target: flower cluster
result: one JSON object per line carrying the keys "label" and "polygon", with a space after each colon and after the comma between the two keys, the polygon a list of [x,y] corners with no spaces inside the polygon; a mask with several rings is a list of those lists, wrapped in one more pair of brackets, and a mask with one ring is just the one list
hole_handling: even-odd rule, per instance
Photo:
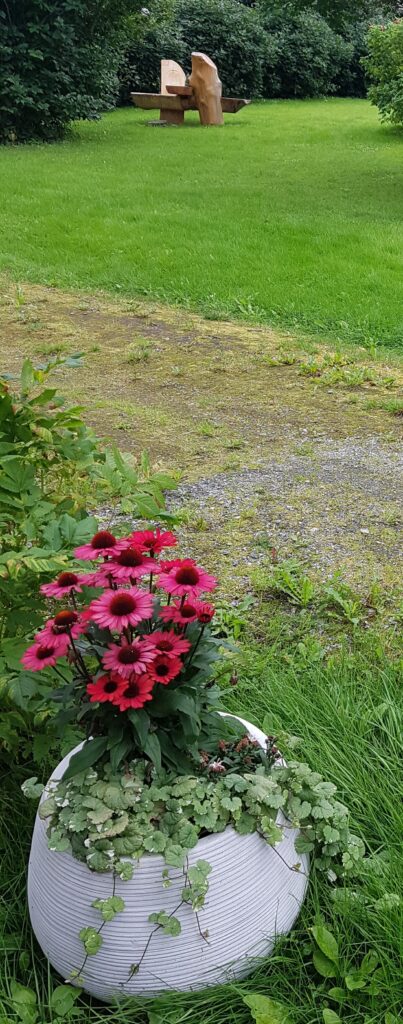
{"label": "flower cluster", "polygon": [[[159,558],[164,549],[176,546],[178,539],[170,532],[158,529],[137,531],[120,540],[107,530],[98,531],[90,542],[74,550],[76,560],[96,563],[87,574],[80,569],[62,572],[53,583],[42,585],[42,592],[49,598],[70,602],[69,606],[56,613],[36,636],[33,644],[23,655],[22,662],[25,668],[34,671],[57,666],[59,659],[66,658],[85,685],[86,696],[92,704],[111,704],[121,712],[142,707],[153,698],[157,683],[165,686],[178,679],[190,663],[206,626],[214,615],[214,607],[200,597],[215,588],[216,580],[189,558],[165,561]],[[100,590],[84,608],[80,608],[79,602],[85,588]],[[186,633],[190,623],[198,623],[198,634],[191,642]]]}

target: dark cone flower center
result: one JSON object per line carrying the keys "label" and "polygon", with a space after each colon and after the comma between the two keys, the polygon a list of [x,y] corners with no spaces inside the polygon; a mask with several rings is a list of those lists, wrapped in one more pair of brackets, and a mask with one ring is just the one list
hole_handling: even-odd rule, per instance
{"label": "dark cone flower center", "polygon": [[158,650],[171,652],[173,648],[173,643],[169,639],[165,640],[161,639],[160,641],[159,639],[157,646]]}
{"label": "dark cone flower center", "polygon": [[106,683],[105,683],[103,688],[105,693],[110,694],[108,693],[113,693],[118,689],[118,685],[116,681],[111,680]]}
{"label": "dark cone flower center", "polygon": [[196,585],[199,581],[199,574],[196,567],[188,566],[177,569],[176,576],[175,576],[177,583],[183,585],[187,585],[191,586]]}
{"label": "dark cone flower center", "polygon": [[164,662],[161,661],[155,665],[155,673],[156,675],[161,677],[165,677],[169,672],[170,667],[168,663]]}
{"label": "dark cone flower center", "polygon": [[59,575],[57,579],[57,584],[62,587],[67,587],[72,586],[78,583],[78,577],[75,573],[65,572]]}
{"label": "dark cone flower center", "polygon": [[128,683],[124,690],[122,695],[124,699],[131,699],[136,698],[139,694],[139,687],[135,680]]}
{"label": "dark cone flower center", "polygon": [[196,609],[195,607],[190,605],[184,604],[181,610],[181,617],[185,619],[188,618],[192,618],[196,613]]}
{"label": "dark cone flower center", "polygon": [[116,539],[113,534],[108,531],[98,531],[93,537],[91,541],[91,546],[97,550],[109,547],[113,547],[116,543]]}
{"label": "dark cone flower center", "polygon": [[48,658],[53,656],[55,652],[55,647],[51,645],[45,646],[47,645],[42,645],[38,648],[36,657],[40,660],[44,660]]}
{"label": "dark cone flower center", "polygon": [[53,625],[53,631],[56,633],[61,633],[65,632],[74,625],[78,618],[78,614],[72,610],[64,610],[56,614]]}
{"label": "dark cone flower center", "polygon": [[112,598],[110,605],[110,612],[116,616],[121,616],[128,615],[134,611],[136,607],[136,602],[132,596],[128,593],[120,593]]}
{"label": "dark cone flower center", "polygon": [[130,547],[124,550],[117,556],[116,560],[121,566],[134,568],[142,565],[144,561],[143,555],[140,550],[134,547]]}
{"label": "dark cone flower center", "polygon": [[132,647],[123,647],[120,651],[118,655],[118,659],[120,663],[128,665],[129,664],[134,664],[140,660],[140,655],[137,649]]}

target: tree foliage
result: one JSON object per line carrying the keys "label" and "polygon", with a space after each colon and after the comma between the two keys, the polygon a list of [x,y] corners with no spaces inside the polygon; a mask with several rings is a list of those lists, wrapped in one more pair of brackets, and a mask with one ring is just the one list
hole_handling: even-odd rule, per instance
{"label": "tree foliage", "polygon": [[0,141],[12,142],[39,139],[50,140],[61,136],[70,120],[97,117],[100,111],[113,104],[117,88],[116,72],[124,45],[123,20],[128,11],[136,8],[137,0],[56,0],[3,0],[0,4]]}
{"label": "tree foliage", "polygon": [[397,125],[403,125],[403,19],[398,19],[386,25],[377,25],[372,27],[369,33],[368,40],[369,55],[363,62],[370,81],[369,97],[374,105],[378,106],[382,120],[386,120]]}
{"label": "tree foliage", "polygon": [[268,36],[275,44],[271,52],[267,52],[263,72],[263,91],[265,96],[296,97],[318,96],[335,92],[337,75],[352,61],[354,50],[352,45],[335,32],[320,14],[309,10],[294,12],[289,8],[277,13],[269,12],[261,15],[263,24]]}

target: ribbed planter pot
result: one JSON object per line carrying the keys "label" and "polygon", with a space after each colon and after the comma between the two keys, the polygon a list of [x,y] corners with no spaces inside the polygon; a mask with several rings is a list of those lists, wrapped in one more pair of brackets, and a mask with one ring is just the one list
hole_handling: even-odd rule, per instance
{"label": "ribbed planter pot", "polygon": [[[184,883],[181,871],[170,868],[171,886],[165,889],[162,884],[163,856],[145,855],[136,866],[132,881],[116,881],[116,894],[124,899],[125,909],[102,929],[103,944],[97,955],[88,957],[81,975],[84,990],[105,1002],[131,995],[150,996],[167,989],[194,990],[244,977],[250,972],[258,959],[271,953],[276,937],[290,931],[303,902],[308,876],[308,859],[295,852],[294,842],[298,833],[287,828],[284,840],[273,849],[257,834],[240,835],[229,826],[224,832],[203,837],[189,855],[190,866],[202,858],[210,862],[209,889],[205,906],[198,914],[201,931],[208,934],[208,942],[200,935],[195,915],[190,906],[182,906],[177,914],[183,929],[178,937],[166,936],[160,929],[155,932],[139,971],[129,979],[131,966],[139,961],[154,925],[148,922],[149,914],[163,910],[174,912],[181,900],[180,894]],[[47,844],[46,823],[36,816],[29,866],[28,897],[32,926],[39,944],[56,971],[65,979],[82,966],[84,953],[78,932],[88,926],[99,928],[100,915],[90,904],[97,898],[107,899],[112,893],[112,875],[92,872],[69,854],[50,851]],[[266,736],[259,730],[242,719],[252,737],[264,745]],[[57,767],[50,781],[60,779],[69,761],[70,754]],[[301,865],[300,871],[291,870],[297,862]],[[278,823],[285,822],[280,813]]]}

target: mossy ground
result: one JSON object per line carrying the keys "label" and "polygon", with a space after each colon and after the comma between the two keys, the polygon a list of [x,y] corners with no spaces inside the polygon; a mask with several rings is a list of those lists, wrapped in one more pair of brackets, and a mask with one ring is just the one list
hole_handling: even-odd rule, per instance
{"label": "mossy ground", "polygon": [[84,405],[86,418],[99,435],[136,454],[147,448],[153,463],[183,473],[179,494],[184,538],[211,569],[216,568],[227,592],[247,586],[252,568],[266,559],[268,546],[277,548],[280,558],[295,554],[324,577],[338,570],[353,584],[366,588],[375,581],[393,586],[401,576],[398,556],[401,519],[399,464],[403,370],[397,354],[343,345],[338,347],[307,337],[229,322],[208,321],[188,312],[160,305],[22,284],[18,286],[3,277],[0,311],[2,370],[16,372],[26,354],[40,362],[59,353],[84,352],[82,369],[56,371],[59,385],[71,401]]}

